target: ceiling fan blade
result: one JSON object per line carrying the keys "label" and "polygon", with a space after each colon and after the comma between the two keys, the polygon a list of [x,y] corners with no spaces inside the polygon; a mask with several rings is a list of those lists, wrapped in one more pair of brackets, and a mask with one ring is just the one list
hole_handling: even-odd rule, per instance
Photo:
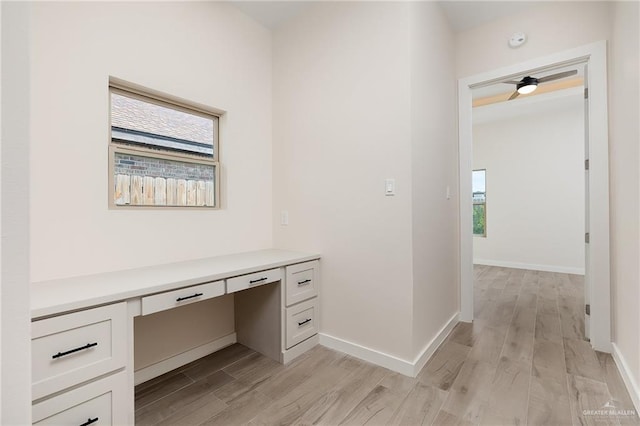
{"label": "ceiling fan blade", "polygon": [[520,83],[520,81],[503,81],[502,83],[508,84],[512,84],[516,85]]}
{"label": "ceiling fan blade", "polygon": [[520,93],[516,90],[517,91],[514,91],[512,95],[508,98],[509,101],[514,99],[518,97]]}
{"label": "ceiling fan blade", "polygon": [[568,71],[555,74],[544,77],[539,78],[537,82],[542,83],[559,79],[571,76],[577,74],[577,70],[570,70],[572,71]]}

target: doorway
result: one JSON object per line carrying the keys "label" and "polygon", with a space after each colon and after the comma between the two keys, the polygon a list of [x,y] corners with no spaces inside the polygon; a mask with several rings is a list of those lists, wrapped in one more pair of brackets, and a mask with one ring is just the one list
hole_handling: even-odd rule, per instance
{"label": "doorway", "polygon": [[472,179],[473,163],[472,138],[472,90],[492,85],[505,80],[514,79],[530,74],[534,75],[569,66],[584,66],[588,71],[585,75],[585,84],[589,89],[585,104],[586,133],[590,142],[586,154],[589,161],[589,171],[586,176],[587,188],[586,226],[589,238],[585,248],[587,260],[585,274],[589,283],[585,287],[585,299],[590,305],[590,339],[594,349],[606,352],[611,352],[609,268],[608,153],[606,63],[606,42],[599,42],[578,48],[466,78],[459,80],[459,161],[460,183],[460,245],[461,321],[471,322],[474,318],[473,305],[473,209]]}

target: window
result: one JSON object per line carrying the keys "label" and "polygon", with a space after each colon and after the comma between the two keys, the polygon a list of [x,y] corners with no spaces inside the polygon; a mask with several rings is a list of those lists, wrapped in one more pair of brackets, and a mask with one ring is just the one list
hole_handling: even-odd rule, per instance
{"label": "window", "polygon": [[473,210],[473,234],[476,236],[486,237],[486,170],[473,170],[472,175]]}
{"label": "window", "polygon": [[219,177],[218,130],[219,114],[200,107],[193,107],[180,101],[115,84],[110,84],[110,124],[111,134],[109,150],[110,158],[110,206],[120,208],[125,206],[219,208]]}

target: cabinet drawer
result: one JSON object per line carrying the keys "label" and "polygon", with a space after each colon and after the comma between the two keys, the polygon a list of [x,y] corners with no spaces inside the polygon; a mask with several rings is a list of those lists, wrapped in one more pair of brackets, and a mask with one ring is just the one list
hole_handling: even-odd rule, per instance
{"label": "cabinet drawer", "polygon": [[61,394],[33,405],[32,410],[33,423],[37,425],[89,425],[102,426],[127,424],[127,385],[126,374],[124,371]]}
{"label": "cabinet drawer", "polygon": [[317,296],[318,292],[319,278],[319,261],[313,261],[286,267],[286,305],[290,306],[297,303],[311,298]]}
{"label": "cabinet drawer", "polygon": [[249,274],[227,279],[227,293],[231,293],[262,285],[282,280],[281,270],[277,268],[260,272]]}
{"label": "cabinet drawer", "polygon": [[312,299],[295,305],[286,309],[286,348],[288,349],[317,333],[318,329],[317,318],[318,320],[318,305],[317,298]]}
{"label": "cabinet drawer", "polygon": [[32,396],[34,400],[123,367],[126,361],[127,329],[127,317],[126,302],[115,304],[36,321],[32,322]]}
{"label": "cabinet drawer", "polygon": [[224,295],[224,280],[203,284],[157,294],[150,296],[142,297],[141,314],[146,315],[165,310],[174,308],[196,302]]}

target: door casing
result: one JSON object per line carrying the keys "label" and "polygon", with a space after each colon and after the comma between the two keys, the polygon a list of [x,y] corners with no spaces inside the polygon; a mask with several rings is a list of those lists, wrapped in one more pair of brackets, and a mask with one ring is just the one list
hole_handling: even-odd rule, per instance
{"label": "door casing", "polygon": [[586,245],[589,261],[585,272],[590,282],[588,299],[591,305],[590,326],[591,343],[594,349],[605,352],[611,352],[610,264],[609,251],[609,198],[608,131],[606,40],[594,43],[467,77],[458,80],[459,138],[459,223],[460,269],[459,273],[460,291],[460,321],[471,322],[473,318],[473,250],[471,174],[472,168],[472,89],[489,85],[529,73],[534,73],[570,65],[587,64],[588,72],[586,85],[589,89],[588,106],[588,123],[589,145],[588,151],[589,165],[588,182],[590,203],[586,213],[591,241]]}

